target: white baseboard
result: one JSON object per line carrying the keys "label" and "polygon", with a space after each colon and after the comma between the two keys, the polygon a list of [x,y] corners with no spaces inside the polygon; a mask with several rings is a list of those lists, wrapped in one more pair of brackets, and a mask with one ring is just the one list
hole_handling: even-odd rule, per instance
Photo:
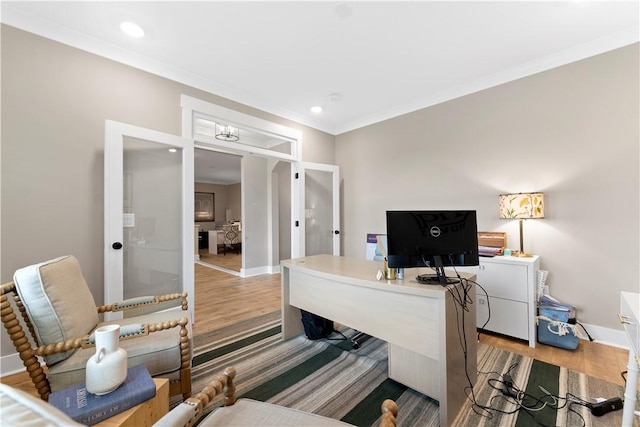
{"label": "white baseboard", "polygon": [[241,277],[248,277],[265,274],[270,274],[269,267],[267,266],[261,266],[263,267],[259,267],[247,269],[241,269],[240,274]]}
{"label": "white baseboard", "polygon": [[[26,371],[26,367],[24,366],[23,362],[20,358],[18,353],[12,354],[0,357],[0,377],[3,377],[7,375],[11,375],[19,373]],[[43,360],[40,360],[41,365],[44,366]]]}
{"label": "white baseboard", "polygon": [[255,268],[247,269],[241,269],[240,273],[241,277],[247,277],[265,274],[275,274],[280,273],[280,265],[274,266],[264,266]]}
{"label": "white baseboard", "polygon": [[629,343],[625,331],[619,330],[611,329],[594,325],[586,324],[582,323],[582,324],[594,340],[594,342],[615,347],[629,349]]}

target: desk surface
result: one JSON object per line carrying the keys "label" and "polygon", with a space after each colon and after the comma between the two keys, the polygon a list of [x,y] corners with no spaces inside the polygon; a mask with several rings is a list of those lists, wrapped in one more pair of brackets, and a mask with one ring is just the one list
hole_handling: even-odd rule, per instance
{"label": "desk surface", "polygon": [[[376,279],[377,272],[383,268],[383,263],[364,259],[329,255],[316,255],[307,257],[282,261],[283,265],[293,270],[303,270],[314,272],[317,276],[339,281],[380,289],[389,289],[389,285],[394,285],[393,292],[426,296],[433,298],[444,298],[446,288],[440,285],[422,284],[417,282],[415,277],[420,274],[431,274],[435,272],[429,268],[405,269],[404,279],[385,280],[383,276],[380,280]],[[464,273],[459,273],[462,278],[473,278],[474,274]],[[447,275],[453,277],[453,272],[447,271]]]}

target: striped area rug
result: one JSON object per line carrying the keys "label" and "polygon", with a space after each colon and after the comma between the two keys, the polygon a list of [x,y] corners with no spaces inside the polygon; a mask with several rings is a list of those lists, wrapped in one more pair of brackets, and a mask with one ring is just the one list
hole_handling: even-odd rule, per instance
{"label": "striped area rug", "polygon": [[[549,394],[565,397],[571,396],[592,402],[598,397],[608,398],[623,397],[624,391],[623,387],[564,368],[479,343],[478,350],[478,378],[473,394],[476,404],[468,403],[459,413],[454,425],[467,426],[513,426],[517,427],[540,426],[584,426],[601,427],[620,426],[622,419],[622,411],[615,411],[600,417],[593,416],[588,408],[561,398],[554,406]],[[500,390],[502,375],[507,372],[512,376],[514,384],[528,396],[520,402],[532,410],[524,410],[512,399],[504,397]]]}
{"label": "striped area rug", "polygon": [[[202,352],[196,351],[192,370],[193,390],[199,390],[210,380],[227,366],[234,366],[238,373],[236,379],[237,395],[323,415],[359,426],[376,426],[380,415],[380,405],[385,398],[394,399],[400,408],[399,426],[439,426],[438,402],[387,378],[387,347],[385,342],[371,338],[362,343],[359,349],[353,351],[350,342],[342,340],[309,340],[303,335],[283,342],[278,328],[267,328],[252,336],[244,337],[242,343],[231,343]],[[562,368],[485,345],[478,344],[478,381],[472,394],[468,389],[459,392],[475,396],[476,406],[469,400],[454,422],[455,426],[600,426],[621,425],[621,410],[602,417],[593,417],[587,409],[575,404],[558,411],[547,407],[540,411],[516,411],[516,406],[508,401],[491,384],[509,369],[515,384],[532,396],[542,395],[539,385],[551,393],[564,396],[567,392],[583,398],[602,396],[606,398],[623,395],[622,387],[599,380]],[[208,412],[221,403],[215,400],[209,407]],[[347,335],[356,334],[351,330],[344,330]]]}

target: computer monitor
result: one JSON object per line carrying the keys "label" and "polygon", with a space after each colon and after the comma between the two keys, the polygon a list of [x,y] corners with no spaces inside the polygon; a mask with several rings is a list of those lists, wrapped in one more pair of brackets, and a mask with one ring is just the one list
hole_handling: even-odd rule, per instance
{"label": "computer monitor", "polygon": [[387,259],[389,268],[403,268],[430,267],[436,270],[434,275],[420,275],[416,278],[422,283],[435,283],[443,285],[457,282],[457,279],[447,278],[444,271],[444,267],[451,266],[472,266],[479,265],[476,210],[426,210],[422,211],[386,211],[387,231]]}

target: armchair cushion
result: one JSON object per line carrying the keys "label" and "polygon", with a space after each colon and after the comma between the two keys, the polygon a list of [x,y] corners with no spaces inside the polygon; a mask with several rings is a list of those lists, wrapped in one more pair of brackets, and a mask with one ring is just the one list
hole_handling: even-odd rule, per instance
{"label": "armchair cushion", "polygon": [[[14,275],[14,280],[19,295],[31,321],[38,341],[38,345],[47,345],[86,335],[94,329],[99,320],[95,302],[82,274],[78,260],[72,256],[65,256],[17,270]],[[70,357],[73,351],[44,356],[47,364],[51,366]]]}
{"label": "armchair cushion", "polygon": [[338,427],[353,426],[344,422],[303,411],[249,399],[238,399],[234,405],[230,406],[225,406],[215,409],[212,413],[202,420],[199,426],[203,427],[224,426],[268,426],[291,427],[307,426],[322,427]]}
{"label": "armchair cushion", "polygon": [[[152,376],[162,376],[172,380],[180,379],[181,353],[180,341],[176,338],[179,331],[175,328],[156,332],[149,336],[142,339],[128,339],[120,341],[120,346],[126,350],[128,355],[128,367],[144,364]],[[85,382],[85,369],[87,361],[95,352],[95,348],[77,349],[69,358],[49,368],[48,376],[52,391],[57,391],[78,383]],[[139,325],[142,319],[147,323],[160,323],[188,316],[183,310],[169,310],[146,315],[142,318],[136,317],[122,319],[101,323],[97,327],[109,324],[130,325]],[[192,336],[189,323],[187,327],[189,331],[189,337]]]}

